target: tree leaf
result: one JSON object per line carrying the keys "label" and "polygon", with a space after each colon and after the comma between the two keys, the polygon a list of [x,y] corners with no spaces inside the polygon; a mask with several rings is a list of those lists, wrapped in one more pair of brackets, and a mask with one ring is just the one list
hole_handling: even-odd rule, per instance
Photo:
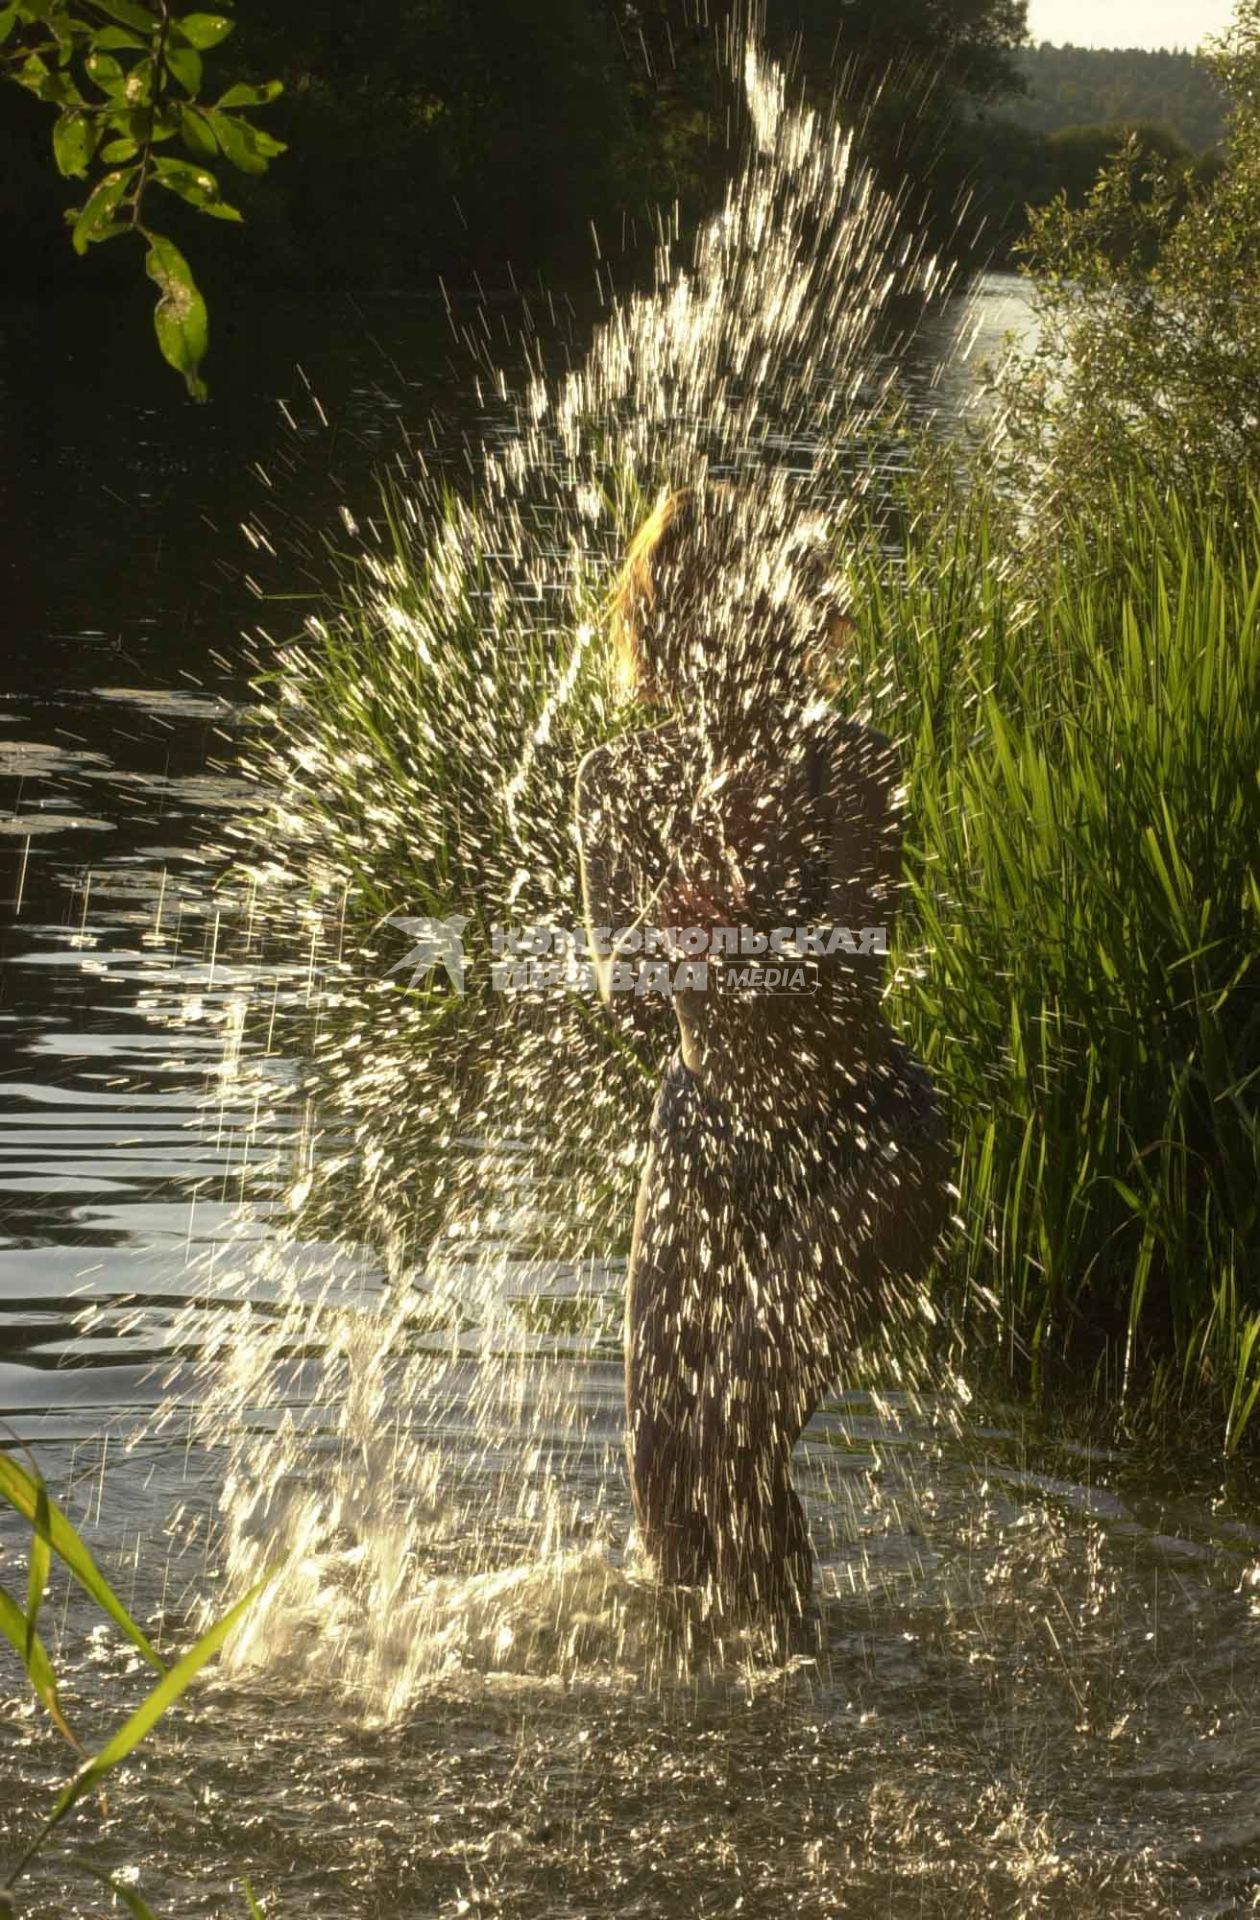
{"label": "tree leaf", "polygon": [[216,108],[208,110],[206,116],[212,127],[224,156],[240,171],[250,174],[259,174],[266,171],[271,157],[285,150],[284,144],[239,118],[222,112]]}
{"label": "tree leaf", "polygon": [[124,105],[111,108],[102,112],[102,118],[106,127],[123,136],[131,138],[139,145],[144,139],[149,115],[142,110],[132,109]]}
{"label": "tree leaf", "polygon": [[176,31],[194,48],[205,50],[220,44],[234,30],[235,22],[225,15],[208,13],[192,13],[179,18],[173,23]]}
{"label": "tree leaf", "polygon": [[200,54],[191,47],[169,47],[166,54],[166,65],[190,97],[195,97],[200,90],[203,69]]}
{"label": "tree leaf", "polygon": [[221,197],[215,198],[201,197],[193,190],[188,190],[169,181],[156,182],[206,216],[240,224],[245,218],[239,209]]}
{"label": "tree leaf", "polygon": [[101,28],[92,37],[92,50],[103,52],[117,50],[145,50],[149,43],[128,29],[117,27]]}
{"label": "tree leaf", "polygon": [[86,173],[96,141],[97,131],[93,118],[81,108],[68,108],[60,114],[53,127],[53,142],[54,154],[59,171],[65,177],[81,177]]}
{"label": "tree leaf", "polygon": [[0,8],[0,46],[8,40],[17,21],[19,9],[16,3]]}
{"label": "tree leaf", "polygon": [[[84,1589],[120,1628],[131,1642],[159,1672],[165,1672],[165,1666],[142,1631],[97,1568],[87,1547],[54,1502],[45,1495],[47,1502],[47,1535],[53,1551]],[[40,1484],[8,1454],[0,1452],[0,1496],[5,1498],[36,1527],[42,1511]]]}
{"label": "tree leaf", "polygon": [[92,82],[112,99],[123,96],[128,76],[120,64],[111,54],[104,52],[90,52],[85,61],[85,68]]}
{"label": "tree leaf", "polygon": [[153,162],[153,177],[162,181],[179,182],[181,186],[193,188],[210,197],[215,197],[219,192],[217,179],[208,169],[189,161],[159,155]]}
{"label": "tree leaf", "polygon": [[37,92],[49,75],[48,66],[39,54],[31,52],[18,70],[10,74],[14,81],[32,91]]}
{"label": "tree leaf", "polygon": [[200,156],[218,159],[219,147],[211,125],[201,108],[181,104],[179,108],[179,126],[184,143],[191,152]]}
{"label": "tree leaf", "polygon": [[146,54],[124,72],[121,86],[111,90],[111,98],[125,104],[127,111],[145,115],[144,125],[148,125],[148,118],[154,107],[154,86],[155,64],[153,57]]}
{"label": "tree leaf", "polygon": [[139,151],[136,141],[128,136],[124,136],[107,143],[100,151],[100,159],[109,164],[123,162],[133,158]]}
{"label": "tree leaf", "polygon": [[42,100],[59,105],[86,105],[84,98],[70,76],[65,73],[53,72],[39,54],[31,53],[16,71],[8,76]]}
{"label": "tree leaf", "polygon": [[205,399],[206,389],[198,370],[208,348],[208,317],[206,307],[186,261],[174,244],[163,236],[151,235],[145,270],[161,290],[155,313],[155,328],[161,352],[171,366],[183,373],[191,398]]}
{"label": "tree leaf", "polygon": [[163,157],[154,161],[154,181],[177,195],[202,212],[217,218],[239,221],[243,216],[223,199],[216,177],[205,169],[190,163]]}
{"label": "tree leaf", "polygon": [[64,66],[75,50],[75,30],[85,31],[84,23],[76,21],[70,16],[64,4],[46,4],[38,7],[27,5],[23,10],[26,17],[40,19],[53,35],[57,43],[59,55],[59,63]]}
{"label": "tree leaf", "polygon": [[134,173],[117,171],[109,174],[97,185],[74,220],[71,237],[76,252],[84,254],[91,243],[108,237],[104,230],[109,223]]}
{"label": "tree leaf", "polygon": [[229,88],[215,104],[221,109],[235,107],[265,105],[283,93],[283,81],[273,80],[266,83],[238,83]]}
{"label": "tree leaf", "polygon": [[144,6],[136,4],[136,0],[90,0],[90,4],[98,11],[134,30],[151,38],[157,33],[159,26],[158,18]]}

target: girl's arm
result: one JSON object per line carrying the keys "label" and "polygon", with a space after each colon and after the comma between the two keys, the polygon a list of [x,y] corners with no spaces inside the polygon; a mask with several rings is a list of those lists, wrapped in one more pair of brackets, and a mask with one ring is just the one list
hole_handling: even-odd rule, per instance
{"label": "girl's arm", "polygon": [[603,955],[596,950],[595,932],[626,934],[651,920],[652,904],[639,908],[632,867],[627,852],[627,835],[636,831],[623,796],[614,792],[613,761],[609,748],[599,747],[587,754],[579,766],[575,787],[575,819],[588,947],[603,1001],[613,1010],[641,1024],[648,1008],[661,1008],[660,997],[612,991],[613,969],[619,960],[633,965],[644,960],[625,943],[620,948],[607,940],[599,942],[611,949]]}
{"label": "girl's arm", "polygon": [[[843,729],[828,757],[823,813],[829,829],[827,905],[831,926],[849,928],[859,936],[864,929],[881,928],[889,945],[901,882],[901,778],[898,756],[889,738],[871,727],[850,723]],[[879,949],[852,954],[841,950],[827,963],[837,988],[875,1013],[883,994],[885,968]]]}
{"label": "girl's arm", "polygon": [[833,922],[853,927],[883,925],[891,927],[901,883],[901,772],[897,753],[889,737],[868,726],[851,723],[842,732],[829,757],[826,785],[826,815],[830,823],[829,906]]}

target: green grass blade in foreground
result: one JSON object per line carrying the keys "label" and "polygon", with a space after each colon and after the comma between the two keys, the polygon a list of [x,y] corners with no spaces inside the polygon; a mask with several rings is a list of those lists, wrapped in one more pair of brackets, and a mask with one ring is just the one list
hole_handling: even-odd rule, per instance
{"label": "green grass blade in foreground", "polygon": [[79,1751],[84,1751],[62,1715],[55,1674],[47,1653],[37,1633],[33,1632],[30,1619],[4,1589],[0,1588],[0,1631],[10,1643],[22,1661],[32,1688],[64,1738]]}
{"label": "green grass blade in foreground", "polygon": [[221,1648],[228,1636],[275,1576],[273,1572],[258,1583],[230,1611],[206,1631],[187,1654],[165,1672],[140,1707],[94,1757],[90,1758],[64,1787],[40,1833],[16,1865],[4,1886],[10,1890],[52,1831],[82,1796],[132,1753],[170,1707],[179,1699],[200,1670]]}
{"label": "green grass blade in foreground", "polygon": [[51,1523],[50,1504],[44,1481],[40,1477],[37,1482],[37,1505],[29,1559],[26,1616],[26,1639],[29,1671],[29,1657],[37,1636],[37,1627],[44,1594],[51,1571],[51,1556],[50,1537]]}
{"label": "green grass blade in foreground", "polygon": [[46,1505],[48,1544],[83,1588],[111,1618],[154,1668],[163,1673],[166,1667],[143,1632],[104,1578],[76,1530],[43,1491],[42,1485],[10,1456],[0,1451],[0,1494],[30,1521],[38,1535],[41,1530],[41,1512]]}
{"label": "green grass blade in foreground", "polygon": [[204,1633],[191,1650],[166,1671],[141,1706],[62,1791],[50,1817],[50,1824],[60,1819],[88,1788],[125,1759],[180,1697],[204,1665],[219,1651],[233,1628],[243,1618],[273,1576],[268,1576]]}
{"label": "green grass blade in foreground", "polygon": [[254,1895],[248,1879],[243,1879],[242,1886],[247,1901],[250,1920],[266,1920],[264,1911]]}
{"label": "green grass blade in foreground", "polygon": [[154,1911],[135,1889],[113,1878],[98,1874],[94,1876],[113,1894],[119,1899],[136,1920],[159,1920]]}

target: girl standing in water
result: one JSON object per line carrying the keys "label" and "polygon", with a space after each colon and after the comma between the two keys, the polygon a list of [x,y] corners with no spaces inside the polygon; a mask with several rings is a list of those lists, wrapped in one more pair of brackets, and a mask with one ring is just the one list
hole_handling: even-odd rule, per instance
{"label": "girl standing in water", "polygon": [[[906,1315],[947,1221],[949,1160],[939,1108],[928,1076],[882,1017],[882,949],[898,883],[897,767],[885,737],[832,711],[821,697],[814,661],[840,635],[820,544],[783,523],[783,500],[713,486],[666,496],[632,542],[614,596],[614,641],[621,670],[640,699],[660,703],[673,717],[592,751],[579,768],[576,801],[585,908],[603,994],[614,1014],[633,1015],[644,1002],[625,984],[661,960],[644,953],[644,929],[684,929],[699,964],[671,994],[679,1041],[657,1096],[629,1258],[626,1335],[627,1442],[634,1506],[643,1543],[666,1581],[707,1586],[721,1605],[797,1613],[810,1592],[813,1555],[790,1473],[791,1450],[851,1348],[880,1322]],[[738,928],[747,949],[779,928],[811,934],[795,991],[769,992],[749,982],[749,956],[722,951]]]}

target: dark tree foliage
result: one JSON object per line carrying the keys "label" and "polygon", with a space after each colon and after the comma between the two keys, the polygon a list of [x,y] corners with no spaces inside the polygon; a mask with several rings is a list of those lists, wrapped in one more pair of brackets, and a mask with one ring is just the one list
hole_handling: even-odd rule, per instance
{"label": "dark tree foliage", "polygon": [[1135,140],[1112,159],[1077,206],[1058,196],[1033,217],[1023,253],[1034,281],[1040,326],[1032,349],[1014,362],[1002,385],[1018,473],[1028,474],[1040,489],[1039,524],[1055,526],[1061,501],[1080,517],[1102,519],[1133,472],[1192,502],[1224,498],[1242,526],[1260,481],[1260,76],[1260,0],[1238,0],[1230,32],[1209,57],[1229,105],[1223,166],[1204,175]]}
{"label": "dark tree foliage", "polygon": [[979,255],[1002,264],[1012,264],[1036,214],[1059,195],[1070,210],[1084,205],[1099,175],[1131,141],[1141,158],[1158,158],[1185,181],[1185,188],[1209,183],[1223,163],[1216,154],[1197,157],[1166,126],[1146,124],[1067,127],[1051,135],[1040,134],[997,112],[960,122],[954,132],[956,168],[972,183],[971,217],[980,225]]}
{"label": "dark tree foliage", "polygon": [[848,66],[868,82],[892,71],[895,84],[946,101],[960,94],[986,100],[1009,92],[1018,84],[1014,50],[1026,34],[1026,0],[901,0],[894,6],[887,0],[785,0],[771,9],[771,40],[782,47],[799,38],[804,65],[811,78],[823,77],[829,68]]}
{"label": "dark tree foliage", "polygon": [[1026,0],[861,0],[778,0],[768,9],[767,40],[773,52],[794,65],[807,91],[819,99],[838,92],[850,105],[861,127],[864,149],[890,191],[908,190],[908,204],[940,247],[965,251],[973,223],[960,212],[967,200],[976,156],[960,132],[980,106],[1016,92],[1021,85],[1014,54],[1026,31]]}
{"label": "dark tree foliage", "polygon": [[633,159],[633,128],[621,49],[603,6],[588,0],[370,0],[353,11],[319,0],[312,6],[272,5],[263,19],[242,20],[240,44],[253,61],[271,59],[288,84],[286,109],[274,122],[293,148],[296,162],[269,184],[258,211],[267,232],[266,258],[255,267],[287,281],[389,286],[432,282],[435,274],[475,270],[501,284],[509,262],[519,271],[590,255],[588,220],[606,214]]}
{"label": "dark tree foliage", "polygon": [[1141,124],[1133,126],[1070,126],[1050,135],[1046,144],[1050,163],[1048,170],[1056,191],[1062,193],[1069,208],[1083,206],[1101,172],[1131,140],[1141,157],[1158,156],[1174,167],[1187,168],[1193,157],[1190,149],[1171,132],[1161,125]]}
{"label": "dark tree foliage", "polygon": [[65,213],[76,254],[115,240],[142,244],[145,273],[159,290],[153,321],[161,355],[182,375],[192,398],[206,397],[201,367],[209,342],[208,310],[188,261],[170,236],[162,203],[173,200],[209,219],[239,223],[242,213],[223,193],[219,173],[225,165],[247,176],[262,174],[285,147],[251,116],[282,92],[282,82],[252,79],[229,87],[213,86],[204,62],[236,29],[231,15],[194,10],[180,13],[164,0],[10,0],[0,11],[0,81],[15,85],[52,112],[51,149],[59,177],[80,184],[81,199]]}
{"label": "dark tree foliage", "polygon": [[[719,61],[724,0],[362,0],[352,9],[324,0],[242,0],[219,66],[228,81],[266,73],[285,83],[267,122],[289,151],[267,177],[248,180],[238,197],[246,221],[226,246],[202,242],[199,257],[210,297],[233,285],[428,289],[441,274],[453,287],[504,286],[510,277],[591,275],[593,223],[607,252],[637,238],[647,256],[656,205],[677,203],[684,227],[711,207],[728,172],[741,114],[738,92]],[[910,176],[945,238],[971,151],[960,153],[951,131],[961,104],[988,101],[1018,84],[1012,51],[1024,28],[1021,0],[769,0],[766,36],[772,52],[793,60],[798,82],[819,99],[839,85],[858,103],[884,82],[867,133],[873,157],[892,181]],[[65,253],[59,212],[65,198],[47,152],[47,128],[16,89],[0,90],[0,211],[29,283],[75,270]]]}

